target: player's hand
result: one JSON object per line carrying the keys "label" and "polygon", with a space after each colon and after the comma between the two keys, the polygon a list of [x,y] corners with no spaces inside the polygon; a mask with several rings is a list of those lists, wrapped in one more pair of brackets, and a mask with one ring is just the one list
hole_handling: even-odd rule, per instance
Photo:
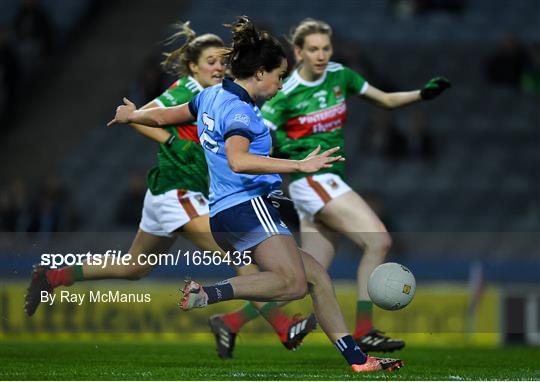
{"label": "player's hand", "polygon": [[300,172],[309,173],[313,173],[319,171],[320,169],[333,167],[332,163],[338,161],[345,161],[345,158],[340,155],[338,156],[331,156],[341,148],[339,147],[335,147],[325,151],[320,154],[321,146],[319,145],[315,150],[310,153],[307,157],[299,162],[299,168]]}
{"label": "player's hand", "polygon": [[107,123],[107,126],[110,126],[116,123],[129,123],[130,121],[129,117],[133,112],[137,110],[135,104],[129,100],[125,96],[123,99],[124,104],[117,107],[115,116],[112,120]]}
{"label": "player's hand", "polygon": [[421,98],[424,100],[429,100],[433,99],[437,97],[445,90],[451,87],[449,80],[443,77],[436,77],[429,80],[424,86],[421,90]]}

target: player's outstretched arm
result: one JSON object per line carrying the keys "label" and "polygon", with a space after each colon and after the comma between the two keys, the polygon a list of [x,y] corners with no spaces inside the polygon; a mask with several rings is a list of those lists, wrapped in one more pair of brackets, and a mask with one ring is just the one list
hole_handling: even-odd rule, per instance
{"label": "player's outstretched arm", "polygon": [[225,148],[229,165],[233,171],[237,173],[256,174],[289,173],[299,172],[310,173],[318,171],[323,168],[331,168],[333,162],[346,160],[341,156],[332,156],[340,147],[335,147],[320,154],[320,146],[311,153],[303,160],[288,160],[256,155],[249,153],[249,140],[242,136],[236,135],[228,138],[225,143]]}
{"label": "player's outstretched arm", "polygon": [[166,108],[164,107],[159,107],[147,109],[141,109],[137,110],[136,106],[130,101],[125,96],[123,100],[124,104],[117,107],[115,117],[106,126],[110,126],[116,123],[134,123],[154,127],[160,127],[170,125],[185,123],[196,118],[190,113],[190,111],[187,103],[178,106]]}
{"label": "player's outstretched arm", "polygon": [[[130,126],[142,135],[158,143],[165,143],[173,136],[169,132],[164,129],[160,128],[151,127],[144,125],[135,123],[131,123]],[[152,101],[141,108],[143,110],[158,107],[160,106],[156,102]]]}
{"label": "player's outstretched arm", "polygon": [[444,77],[436,77],[427,82],[422,89],[412,91],[387,93],[376,88],[370,85],[363,95],[366,99],[382,107],[390,109],[402,107],[422,100],[430,100],[439,96],[442,92],[451,87],[451,83]]}

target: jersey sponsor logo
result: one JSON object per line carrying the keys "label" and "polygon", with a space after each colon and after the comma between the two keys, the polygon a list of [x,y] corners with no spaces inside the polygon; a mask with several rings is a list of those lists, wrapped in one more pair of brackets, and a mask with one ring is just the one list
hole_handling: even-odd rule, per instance
{"label": "jersey sponsor logo", "polygon": [[342,127],[345,121],[346,113],[346,103],[341,103],[332,107],[319,111],[305,115],[299,116],[289,120],[285,126],[286,131],[289,138],[297,139],[303,137],[316,133],[328,132]]}
{"label": "jersey sponsor logo", "polygon": [[246,125],[247,126],[249,126],[250,122],[250,119],[248,115],[241,113],[237,113],[239,114],[235,114],[233,118],[234,121],[240,122]]}

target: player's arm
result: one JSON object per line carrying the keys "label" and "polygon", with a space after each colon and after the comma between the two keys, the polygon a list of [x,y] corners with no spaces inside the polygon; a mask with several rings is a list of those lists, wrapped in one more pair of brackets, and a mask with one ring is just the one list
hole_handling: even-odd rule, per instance
{"label": "player's arm", "polygon": [[450,82],[446,79],[442,77],[436,77],[427,82],[422,89],[412,91],[387,93],[378,89],[375,87],[370,85],[363,94],[363,97],[379,106],[390,109],[398,108],[423,100],[430,100],[435,98],[441,94],[445,90],[451,86]]}
{"label": "player's arm", "polygon": [[376,88],[370,85],[362,96],[369,101],[381,107],[389,109],[397,108],[402,107],[416,102],[421,101],[420,90],[411,91],[405,92],[399,92],[387,93]]}
{"label": "player's arm", "polygon": [[250,140],[244,136],[240,135],[233,135],[225,140],[225,149],[229,165],[233,171],[237,173],[256,174],[291,173],[300,172],[309,173],[316,172],[323,168],[331,168],[333,162],[345,160],[342,156],[333,157],[332,154],[339,150],[339,147],[332,148],[319,155],[320,147],[319,147],[302,160],[292,160],[280,159],[256,155],[249,153]]}
{"label": "player's arm", "polygon": [[[172,135],[167,131],[165,129],[159,128],[150,127],[145,125],[135,123],[131,123],[130,126],[134,128],[136,131],[150,139],[151,139],[159,143],[166,143],[170,139]],[[146,109],[154,108],[160,106],[156,102],[152,101],[141,108],[141,110]]]}
{"label": "player's arm", "polygon": [[144,109],[137,109],[133,103],[124,97],[123,101],[124,105],[117,106],[115,117],[106,126],[110,126],[116,123],[132,123],[154,127],[160,127],[164,126],[182,124],[193,120],[195,117],[191,112],[187,103],[173,107],[159,107]]}

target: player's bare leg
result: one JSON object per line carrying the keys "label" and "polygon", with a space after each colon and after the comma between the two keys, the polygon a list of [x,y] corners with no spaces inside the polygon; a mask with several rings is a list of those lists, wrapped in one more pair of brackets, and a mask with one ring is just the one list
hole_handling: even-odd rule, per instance
{"label": "player's bare leg", "polygon": [[[260,312],[272,325],[278,334],[281,341],[287,349],[295,349],[301,344],[302,340],[308,333],[316,328],[316,317],[312,314],[306,318],[296,315],[291,318],[284,314],[279,308],[289,302],[288,301],[262,303],[258,302],[247,303],[237,310],[223,314],[212,316],[210,324],[215,335],[219,330],[219,326],[227,326],[226,331],[236,334],[241,328],[245,324],[258,316]],[[316,252],[318,256],[329,254],[324,259],[320,257],[317,260],[321,263],[325,263],[327,267],[332,260],[334,255],[333,244],[329,244],[315,240],[310,240],[309,243],[313,245],[313,249],[328,248],[330,249]],[[241,275],[254,273],[256,270],[251,266],[239,268],[237,273]],[[230,358],[233,354],[224,350],[218,353],[221,358]],[[226,345],[232,341],[225,340]],[[259,312],[254,307],[249,305],[255,305]],[[312,239],[317,238],[314,235]],[[220,347],[218,342],[218,351]]]}
{"label": "player's bare leg", "polygon": [[311,255],[299,249],[301,254],[307,277],[309,284],[309,292],[313,302],[313,307],[319,323],[322,329],[328,337],[334,343],[344,336],[348,335],[348,330],[342,313],[336,298],[331,280],[326,271]]}
{"label": "player's bare leg", "polygon": [[[310,293],[313,303],[313,307],[321,327],[328,337],[336,346],[349,363],[355,372],[364,372],[379,371],[383,370],[390,371],[401,368],[403,364],[402,360],[387,358],[379,358],[363,355],[361,350],[355,342],[352,336],[348,334],[344,318],[336,298],[330,278],[328,274],[318,261],[306,252],[299,250],[301,252],[310,288]],[[359,362],[365,356],[365,361]]]}
{"label": "player's bare leg", "polygon": [[373,328],[372,317],[372,305],[367,290],[367,282],[373,270],[379,265],[383,263],[392,243],[391,238],[382,222],[362,198],[355,191],[350,191],[330,201],[316,216],[317,221],[331,230],[343,233],[364,251],[357,272],[357,290],[358,294],[356,326],[354,336],[364,351],[391,351],[398,350],[404,347],[404,341],[388,338]]}
{"label": "player's bare leg", "polygon": [[[283,235],[276,235],[267,239],[257,246],[254,252],[254,257],[260,268],[260,273],[256,274],[233,277],[228,281],[234,292],[234,299],[265,300],[294,300],[302,298],[308,293],[308,280],[311,286],[309,292],[313,293],[314,304],[317,316],[320,311],[323,329],[333,341],[338,336],[347,332],[346,326],[334,295],[332,285],[327,273],[317,261],[297,248],[295,241],[291,236]],[[306,272],[306,267],[309,272],[309,281]],[[330,313],[330,310],[338,311]]]}
{"label": "player's bare leg", "polygon": [[259,266],[260,272],[255,274],[233,277],[229,281],[234,290],[234,299],[241,299],[265,301],[289,301],[303,298],[307,293],[307,281],[302,260],[293,238],[286,235],[275,235],[265,240],[256,247],[253,254],[255,260]]}
{"label": "player's bare leg", "polygon": [[[216,314],[209,318],[209,326],[215,337],[217,354],[221,358],[225,359],[232,358],[237,334],[243,325],[251,320],[261,316],[270,324],[278,336],[282,344],[289,350],[293,350],[300,346],[304,337],[316,328],[316,320],[314,316],[303,317],[299,315],[289,316],[283,312],[276,302],[266,302],[250,301],[236,311],[225,314]],[[209,219],[207,214],[193,219],[182,228],[185,237],[201,249],[216,252],[221,250],[210,232]],[[252,275],[259,272],[258,266],[251,264],[235,268],[238,275]]]}
{"label": "player's bare leg", "polygon": [[323,223],[317,220],[312,221],[307,218],[305,218],[300,221],[300,225],[302,249],[314,258],[326,269],[328,269],[334,258],[336,253],[337,237],[339,235]]}
{"label": "player's bare leg", "polygon": [[[221,249],[215,241],[210,231],[209,220],[208,215],[204,215],[193,219],[188,223],[182,227],[182,231],[187,239],[200,248],[204,250],[221,253]],[[253,264],[250,264],[235,268],[238,275],[253,275],[259,273],[258,267]],[[252,304],[260,309],[267,303],[261,302],[253,301]]]}

